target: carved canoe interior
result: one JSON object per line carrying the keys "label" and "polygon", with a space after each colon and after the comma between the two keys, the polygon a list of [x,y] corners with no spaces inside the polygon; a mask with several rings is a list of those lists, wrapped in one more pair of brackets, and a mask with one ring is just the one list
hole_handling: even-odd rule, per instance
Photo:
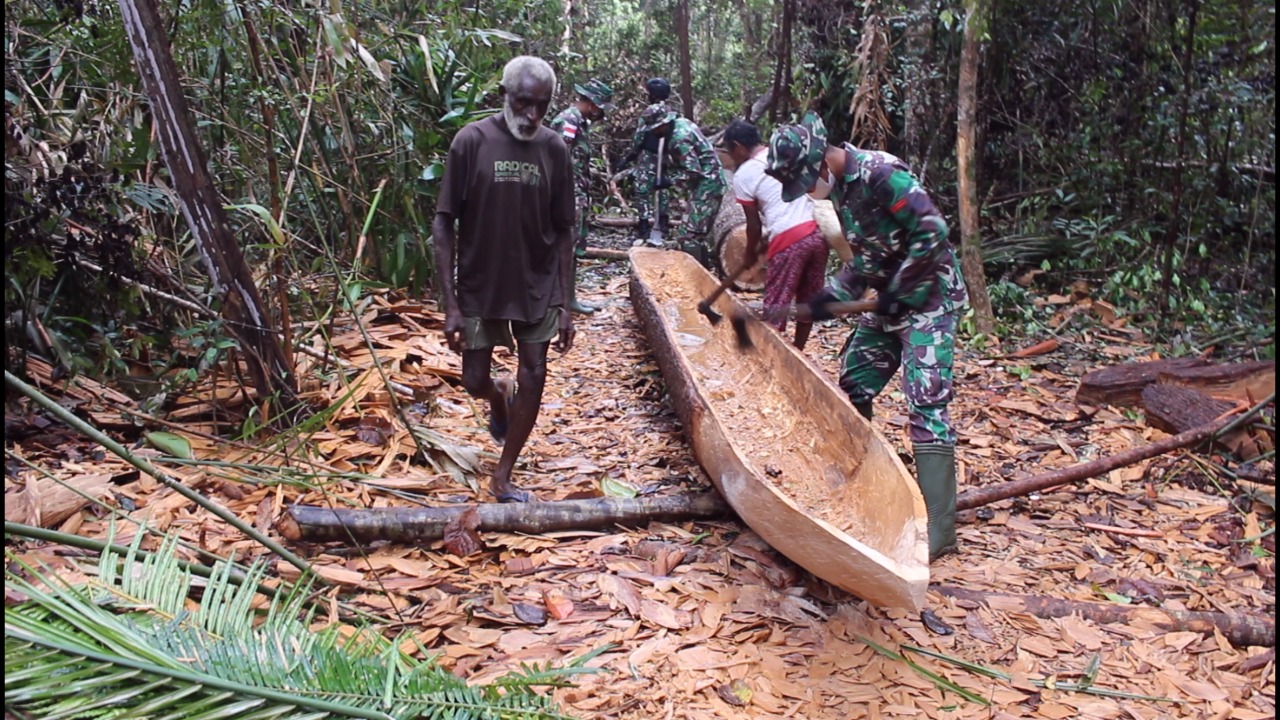
{"label": "carved canoe interior", "polygon": [[631,298],[663,373],[674,405],[700,464],[744,521],[783,554],[825,580],[879,605],[920,608],[928,582],[926,515],[923,501],[914,481],[891,448],[850,405],[841,390],[775,332],[754,320],[748,323],[755,348],[739,351],[728,316],[742,304],[730,294],[722,295],[715,308],[727,318],[715,327],[696,311],[697,303],[715,289],[718,281],[687,254],[672,251],[638,249],[632,250]]}

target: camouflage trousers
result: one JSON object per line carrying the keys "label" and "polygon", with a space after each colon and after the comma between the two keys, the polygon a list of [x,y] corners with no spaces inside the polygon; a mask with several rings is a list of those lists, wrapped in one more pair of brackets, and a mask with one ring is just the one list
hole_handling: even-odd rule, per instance
{"label": "camouflage trousers", "polygon": [[710,230],[721,205],[726,187],[723,183],[713,179],[703,179],[690,190],[688,216],[679,235],[684,242],[696,242],[704,245],[708,243]]}
{"label": "camouflage trousers", "polygon": [[953,370],[955,337],[959,313],[940,309],[891,319],[871,314],[863,315],[841,351],[840,385],[854,405],[868,405],[886,386],[901,365],[903,369],[902,385],[909,407],[909,431],[911,441],[916,444],[934,443],[954,446],[956,437],[947,406],[953,397]]}
{"label": "camouflage trousers", "polygon": [[[636,208],[638,218],[641,222],[661,220],[657,225],[665,227],[666,220],[669,216],[669,199],[670,191],[658,193],[654,189],[657,179],[657,155],[650,152],[642,152],[637,160],[633,173],[634,204]],[[657,194],[658,217],[654,219],[653,212],[654,198]]]}
{"label": "camouflage trousers", "polygon": [[575,223],[574,227],[575,237],[575,254],[582,256],[585,252],[587,246],[588,226],[591,213],[591,205],[589,196],[585,190],[575,185]]}

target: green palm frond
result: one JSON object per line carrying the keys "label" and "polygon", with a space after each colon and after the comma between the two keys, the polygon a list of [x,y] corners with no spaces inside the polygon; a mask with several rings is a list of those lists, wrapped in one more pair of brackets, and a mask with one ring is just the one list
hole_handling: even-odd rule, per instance
{"label": "green palm frond", "polygon": [[28,598],[5,612],[5,704],[16,716],[67,719],[193,719],[444,718],[455,720],[538,720],[564,717],[540,688],[565,686],[573,675],[592,671],[584,663],[607,648],[602,648],[563,667],[529,665],[488,685],[472,687],[432,660],[420,661],[399,651],[399,640],[388,640],[369,630],[345,637],[332,627],[313,633],[310,615],[303,610],[309,589],[303,586],[276,595],[265,608],[256,590],[265,573],[261,562],[252,566],[247,581],[232,582],[231,563],[219,563],[209,579],[195,578],[178,563],[172,538],[160,550],[139,560],[136,543],[123,556],[108,549],[100,555],[95,581],[74,587],[44,568],[31,567],[9,554],[5,590]]}

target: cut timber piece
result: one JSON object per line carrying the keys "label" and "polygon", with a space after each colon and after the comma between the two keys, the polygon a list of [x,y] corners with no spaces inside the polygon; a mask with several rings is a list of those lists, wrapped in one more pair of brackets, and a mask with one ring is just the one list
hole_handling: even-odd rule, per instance
{"label": "cut timber piece", "polygon": [[1176,368],[1160,372],[1158,379],[1159,383],[1193,388],[1209,396],[1249,403],[1253,403],[1275,391],[1275,361],[1261,362],[1234,363]]}
{"label": "cut timber piece", "polygon": [[1235,407],[1233,403],[1211,398],[1196,390],[1189,388],[1158,384],[1153,384],[1144,388],[1141,394],[1142,404],[1146,412],[1147,424],[1173,434],[1179,433],[1210,422]]}
{"label": "cut timber piece", "polygon": [[[1208,423],[1237,406],[1232,402],[1212,398],[1195,389],[1175,385],[1151,384],[1143,390],[1141,396],[1146,415],[1147,424],[1172,434],[1180,433]],[[1246,459],[1257,456],[1259,452],[1257,445],[1250,436],[1247,428],[1241,428],[1218,438],[1218,442]]]}
{"label": "cut timber piece", "polygon": [[1135,406],[1140,402],[1142,389],[1157,381],[1161,373],[1179,369],[1206,365],[1207,361],[1197,358],[1180,358],[1113,365],[1090,372],[1083,376],[1076,393],[1076,402],[1084,404],[1099,406],[1104,405]]}
{"label": "cut timber piece", "polygon": [[[892,448],[850,404],[842,391],[776,332],[753,319],[747,321],[757,349],[740,354],[729,322],[711,327],[697,311],[697,303],[717,287],[717,281],[685,253],[637,248],[631,251],[631,299],[665,379],[668,392],[697,460],[738,515],[771,546],[815,575],[877,605],[915,609],[923,606],[928,581],[927,516],[918,487]],[[726,293],[715,304],[726,317],[747,309],[738,299]]]}

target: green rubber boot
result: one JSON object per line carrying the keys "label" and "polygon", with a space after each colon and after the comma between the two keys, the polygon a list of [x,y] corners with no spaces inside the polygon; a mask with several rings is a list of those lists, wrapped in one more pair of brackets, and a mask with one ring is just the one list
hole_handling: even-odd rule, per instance
{"label": "green rubber boot", "polygon": [[593,314],[597,309],[593,306],[579,301],[577,297],[577,274],[578,258],[574,255],[572,275],[568,308],[572,313],[579,314]]}
{"label": "green rubber boot", "polygon": [[926,504],[928,516],[929,557],[931,561],[955,551],[957,546],[955,525],[957,489],[954,446],[938,444],[914,444],[917,481]]}

